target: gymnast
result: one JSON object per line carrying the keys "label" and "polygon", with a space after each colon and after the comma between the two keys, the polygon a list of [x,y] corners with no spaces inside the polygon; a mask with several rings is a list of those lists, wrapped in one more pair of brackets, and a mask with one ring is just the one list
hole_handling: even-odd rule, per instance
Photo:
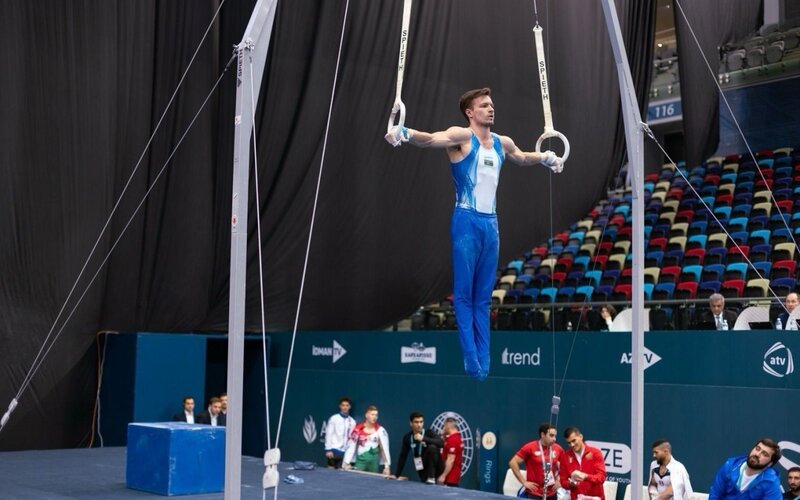
{"label": "gymnast", "polygon": [[551,151],[540,152],[522,152],[511,138],[493,133],[489,129],[494,123],[494,108],[489,87],[467,91],[460,99],[460,110],[469,123],[468,127],[451,127],[444,131],[429,133],[397,125],[390,128],[384,139],[396,147],[406,142],[419,147],[446,148],[456,189],[455,207],[451,221],[452,259],[454,278],[454,307],[460,342],[464,357],[465,373],[481,381],[488,377],[490,360],[489,337],[489,316],[492,290],[495,282],[499,251],[499,236],[495,205],[496,190],[502,165],[506,157],[515,163],[522,165],[542,164],[557,173],[563,170],[563,160]]}

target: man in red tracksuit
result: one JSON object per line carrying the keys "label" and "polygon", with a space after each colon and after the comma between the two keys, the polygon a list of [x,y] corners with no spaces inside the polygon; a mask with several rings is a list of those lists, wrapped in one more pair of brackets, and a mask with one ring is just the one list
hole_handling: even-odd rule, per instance
{"label": "man in red tracksuit", "polygon": [[437,484],[442,484],[447,486],[458,487],[461,475],[463,448],[463,442],[457,427],[457,420],[453,417],[447,417],[444,422],[443,434],[444,438],[444,444],[441,453],[444,464],[444,470],[437,479]]}
{"label": "man in red tracksuit", "polygon": [[[509,467],[516,478],[524,487],[524,498],[551,500],[556,500],[557,496],[556,490],[559,473],[559,463],[563,458],[564,450],[556,443],[557,433],[555,426],[545,421],[539,428],[539,439],[528,443],[522,446],[509,461]],[[519,466],[525,462],[525,476],[523,476]]]}
{"label": "man in red tracksuit", "polygon": [[560,479],[562,486],[570,491],[572,500],[576,500],[579,494],[596,497],[605,500],[603,485],[606,478],[606,473],[603,452],[597,448],[585,445],[582,434],[577,427],[568,427],[563,434],[570,447],[565,452],[562,456],[560,466]]}

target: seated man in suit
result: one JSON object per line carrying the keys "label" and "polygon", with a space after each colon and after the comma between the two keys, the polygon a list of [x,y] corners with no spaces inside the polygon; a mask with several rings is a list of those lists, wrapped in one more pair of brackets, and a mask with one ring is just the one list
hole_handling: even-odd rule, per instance
{"label": "seated man in suit", "polygon": [[178,422],[195,423],[195,418],[194,411],[195,403],[193,397],[188,395],[183,398],[183,411],[173,416],[172,420]]}
{"label": "seated man in suit", "polygon": [[799,302],[797,293],[792,292],[787,295],[784,302],[785,310],[780,313],[776,321],[776,329],[793,330],[797,330],[798,326],[795,320],[790,321],[789,317],[793,310],[797,307]]}
{"label": "seated man in suit", "polygon": [[709,309],[701,312],[696,321],[696,328],[701,329],[732,330],[738,316],[735,312],[725,309],[725,297],[718,293],[714,293],[709,298]]}
{"label": "seated man in suit", "polygon": [[214,426],[225,426],[226,422],[226,416],[221,413],[221,403],[220,399],[216,397],[212,397],[209,401],[208,409],[197,416],[195,420],[196,423],[207,424]]}

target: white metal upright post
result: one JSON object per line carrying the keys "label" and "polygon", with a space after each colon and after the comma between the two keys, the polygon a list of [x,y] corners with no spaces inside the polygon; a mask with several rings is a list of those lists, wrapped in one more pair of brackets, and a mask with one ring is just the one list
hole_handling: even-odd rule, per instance
{"label": "white metal upright post", "polygon": [[631,414],[631,500],[641,500],[643,480],[643,436],[644,424],[643,420],[644,350],[644,293],[643,288],[644,224],[643,175],[644,170],[642,121],[634,86],[617,16],[614,0],[601,0],[617,68],[629,163],[629,171],[631,175],[632,201],[632,319]]}
{"label": "white metal upright post", "polygon": [[247,246],[250,142],[253,130],[252,115],[258,100],[275,15],[277,0],[258,0],[242,39],[236,48],[237,64],[236,102],[234,124],[233,190],[232,197],[230,282],[227,381],[228,407],[226,419],[226,448],[224,498],[228,500],[238,500],[241,495],[241,466],[244,339],[246,264]]}

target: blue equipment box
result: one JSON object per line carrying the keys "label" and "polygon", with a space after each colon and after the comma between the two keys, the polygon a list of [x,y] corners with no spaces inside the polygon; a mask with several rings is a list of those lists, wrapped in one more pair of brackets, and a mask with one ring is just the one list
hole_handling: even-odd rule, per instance
{"label": "blue equipment box", "polygon": [[225,448],[225,427],[175,422],[163,423],[128,423],[126,481],[127,488],[170,496],[177,495],[222,492],[224,488]]}

